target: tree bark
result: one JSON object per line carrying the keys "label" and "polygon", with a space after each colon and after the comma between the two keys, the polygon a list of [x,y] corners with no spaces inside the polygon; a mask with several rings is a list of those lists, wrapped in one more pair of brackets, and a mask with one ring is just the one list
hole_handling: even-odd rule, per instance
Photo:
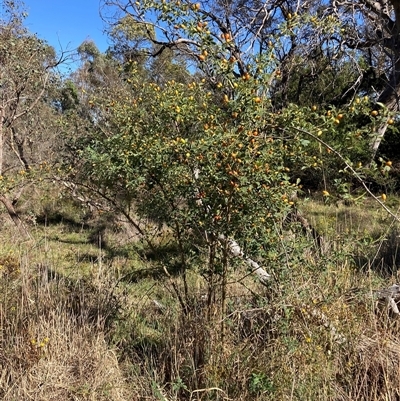
{"label": "tree bark", "polygon": [[[15,209],[12,201],[3,194],[0,194],[0,201],[6,209],[10,217],[20,232],[24,239],[32,239],[32,238],[26,227],[23,223],[21,219]],[[4,152],[5,132],[5,128],[4,126],[6,118],[5,117],[5,108],[3,104],[0,109],[0,178],[3,173],[3,156]]]}
{"label": "tree bark", "polygon": [[[391,54],[392,61],[392,65],[388,81],[385,88],[378,98],[377,103],[384,104],[387,109],[391,112],[395,112],[400,110],[400,0],[390,0],[394,10],[394,16],[395,18],[394,23],[389,30],[391,33],[390,37],[384,42]],[[387,128],[387,123],[383,123],[378,129],[376,135],[371,143],[372,160],[374,159],[386,132]]]}
{"label": "tree bark", "polygon": [[21,219],[15,209],[13,204],[12,203],[6,196],[2,195],[0,195],[0,201],[5,207],[10,217],[18,229],[21,234],[22,234],[24,239],[32,239],[32,237]]}
{"label": "tree bark", "polygon": [[4,135],[5,113],[5,108],[4,103],[1,107],[0,112],[0,177],[2,176],[3,172],[3,160],[4,146],[4,142],[5,140]]}

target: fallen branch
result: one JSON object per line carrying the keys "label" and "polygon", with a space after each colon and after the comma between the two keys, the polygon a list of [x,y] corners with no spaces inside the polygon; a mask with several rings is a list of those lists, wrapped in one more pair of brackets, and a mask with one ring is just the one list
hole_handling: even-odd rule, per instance
{"label": "fallen branch", "polygon": [[269,280],[271,279],[271,275],[264,270],[258,263],[249,257],[244,254],[241,248],[237,242],[232,239],[227,239],[223,234],[219,234],[218,239],[222,242],[226,242],[229,252],[232,256],[236,257],[240,257],[244,262],[258,278],[262,284],[266,285]]}
{"label": "fallen branch", "polygon": [[343,344],[347,341],[346,337],[342,334],[339,331],[336,327],[326,315],[321,311],[316,308],[310,308],[307,304],[302,304],[301,312],[309,317],[312,317],[318,320],[330,333],[332,340],[339,344]]}
{"label": "fallen branch", "polygon": [[378,300],[386,302],[387,308],[392,310],[392,311],[396,316],[400,315],[400,312],[397,303],[400,302],[400,287],[397,283],[387,288],[379,290],[375,292],[375,296],[379,299]]}

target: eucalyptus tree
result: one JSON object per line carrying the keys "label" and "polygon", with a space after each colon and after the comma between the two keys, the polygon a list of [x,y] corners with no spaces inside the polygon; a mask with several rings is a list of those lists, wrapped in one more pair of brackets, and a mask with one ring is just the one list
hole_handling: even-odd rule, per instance
{"label": "eucalyptus tree", "polygon": [[11,217],[19,227],[23,227],[14,207],[26,184],[32,180],[34,167],[42,163],[49,163],[52,152],[52,146],[55,142],[54,137],[57,131],[56,124],[57,104],[55,89],[58,84],[58,77],[54,69],[62,60],[57,58],[54,49],[31,33],[24,27],[23,22],[26,15],[23,10],[22,5],[14,1],[4,1],[2,17],[0,21],[0,180],[0,200],[6,208]]}
{"label": "eucalyptus tree", "polygon": [[[368,90],[375,104],[376,112],[383,108],[396,115],[400,110],[399,96],[400,92],[400,2],[396,0],[367,0],[349,1],[345,0],[339,1],[331,1],[330,8],[333,15],[341,21],[342,25],[340,40],[340,45],[348,52],[355,52],[362,55],[366,68],[360,71],[358,78],[353,82],[353,91],[356,92],[362,85],[372,77],[373,81]],[[374,158],[388,128],[388,123],[382,123],[379,127],[371,143],[371,153]]]}

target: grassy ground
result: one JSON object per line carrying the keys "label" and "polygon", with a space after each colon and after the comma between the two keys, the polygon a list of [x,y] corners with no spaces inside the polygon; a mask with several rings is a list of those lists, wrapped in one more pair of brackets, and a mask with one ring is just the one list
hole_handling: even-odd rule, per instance
{"label": "grassy ground", "polygon": [[33,240],[23,241],[6,216],[2,216],[2,228],[0,232],[0,366],[0,397],[4,400],[344,400],[398,400],[400,396],[398,321],[390,316],[385,305],[378,305],[373,291],[397,282],[398,227],[370,201],[349,207],[307,201],[300,207],[324,239],[324,253],[314,247],[311,239],[290,235],[282,239],[283,256],[277,258],[276,265],[268,267],[275,279],[266,288],[238,269],[229,276],[226,315],[221,315],[218,298],[210,308],[205,300],[207,284],[196,271],[188,272],[190,304],[185,313],[181,309],[178,296],[184,292],[179,272],[167,276],[159,262],[173,257],[173,249],[163,246],[157,255],[148,251],[127,226],[106,216],[88,216],[87,211],[63,201],[24,215],[30,218],[29,227]]}

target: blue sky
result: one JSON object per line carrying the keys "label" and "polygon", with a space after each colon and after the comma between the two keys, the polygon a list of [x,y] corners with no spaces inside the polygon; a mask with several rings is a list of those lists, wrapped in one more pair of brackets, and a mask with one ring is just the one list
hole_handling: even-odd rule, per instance
{"label": "blue sky", "polygon": [[28,16],[25,23],[30,32],[36,33],[38,37],[45,40],[59,52],[62,50],[74,50],[85,40],[93,40],[101,51],[105,51],[108,47],[107,38],[103,33],[105,25],[100,16],[99,7],[99,0],[24,0]]}

